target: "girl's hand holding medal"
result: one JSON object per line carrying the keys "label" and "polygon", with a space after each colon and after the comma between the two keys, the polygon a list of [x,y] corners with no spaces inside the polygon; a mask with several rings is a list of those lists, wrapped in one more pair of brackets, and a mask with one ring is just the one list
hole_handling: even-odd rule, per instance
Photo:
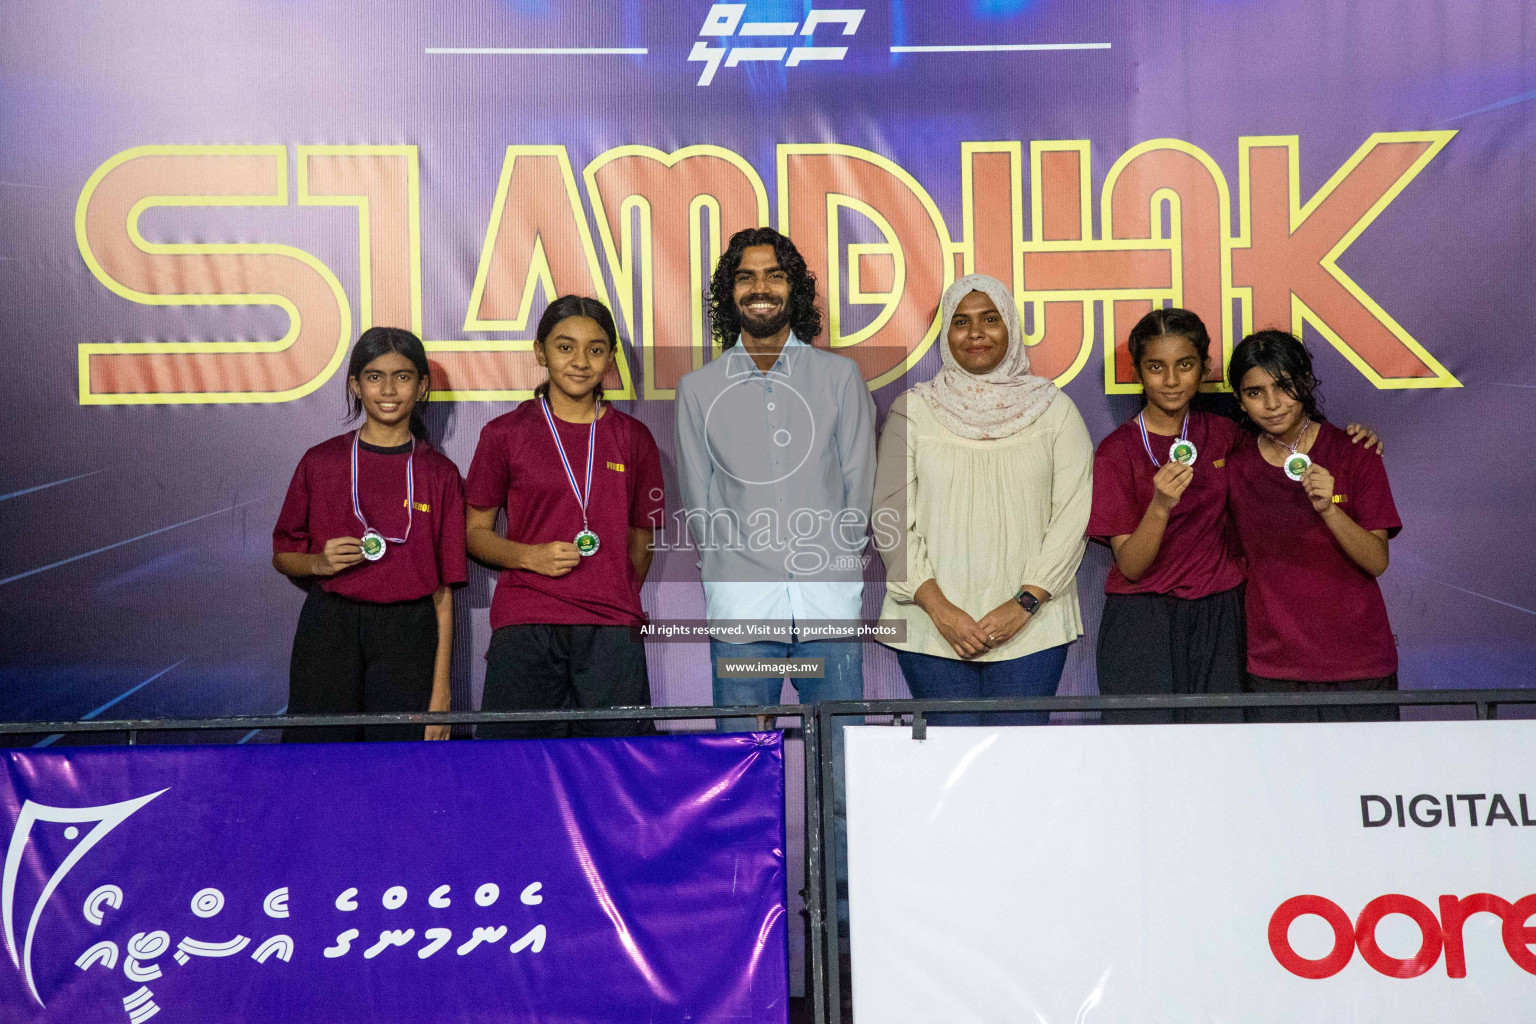
{"label": "girl's hand holding medal", "polygon": [[1180,498],[1192,481],[1194,473],[1193,466],[1171,461],[1161,466],[1153,478],[1154,492],[1152,504],[1165,512],[1171,511],[1177,504]]}
{"label": "girl's hand holding medal", "polygon": [[1315,511],[1325,515],[1334,505],[1334,479],[1329,471],[1314,462],[1302,474],[1300,482]]}
{"label": "girl's hand holding medal", "polygon": [[582,561],[582,557],[573,543],[562,541],[556,541],[543,544],[528,546],[524,559],[526,564],[522,567],[552,578],[558,578],[567,574]]}
{"label": "girl's hand holding medal", "polygon": [[328,540],[321,552],[312,556],[317,576],[333,576],[350,567],[364,561],[359,538],[341,537]]}

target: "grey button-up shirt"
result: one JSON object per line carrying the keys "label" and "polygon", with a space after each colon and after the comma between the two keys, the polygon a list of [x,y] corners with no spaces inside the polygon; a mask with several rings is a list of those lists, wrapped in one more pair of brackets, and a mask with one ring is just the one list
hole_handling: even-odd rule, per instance
{"label": "grey button-up shirt", "polygon": [[675,452],[687,526],[701,552],[700,564],[710,620],[772,620],[855,619],[860,616],[866,531],[873,495],[875,456],[875,405],[857,365],[851,360],[791,338],[766,374],[739,344],[682,378],[677,389]]}

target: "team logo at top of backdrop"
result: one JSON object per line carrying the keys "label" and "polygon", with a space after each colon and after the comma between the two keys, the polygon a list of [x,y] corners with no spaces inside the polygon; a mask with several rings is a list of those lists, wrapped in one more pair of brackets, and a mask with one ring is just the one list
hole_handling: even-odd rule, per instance
{"label": "team logo at top of backdrop", "polygon": [[[819,27],[825,35],[841,27],[841,37],[854,36],[862,20],[865,9],[821,9],[809,11],[803,22],[770,22],[744,21],[749,4],[713,4],[705,18],[698,34],[705,39],[696,40],[687,60],[705,64],[696,85],[710,86],[723,61],[725,68],[732,68],[746,62],[770,62],[792,68],[809,61],[842,61],[847,53],[847,45],[816,45],[814,37]],[[711,45],[710,39],[724,40],[723,45]]]}

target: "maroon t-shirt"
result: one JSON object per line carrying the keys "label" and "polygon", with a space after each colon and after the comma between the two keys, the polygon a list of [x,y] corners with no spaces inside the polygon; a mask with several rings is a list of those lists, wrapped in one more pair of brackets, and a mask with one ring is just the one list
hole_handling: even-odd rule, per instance
{"label": "maroon t-shirt", "polygon": [[[1289,680],[1335,682],[1384,677],[1397,671],[1398,661],[1395,642],[1377,580],[1356,565],[1341,548],[1307,498],[1301,484],[1264,460],[1254,436],[1245,435],[1229,459],[1231,509],[1249,568],[1246,599],[1249,671],[1258,676]],[[1344,431],[1323,422],[1308,455],[1335,477],[1335,504],[1361,527],[1394,535],[1402,528],[1380,455],[1352,443]]]}
{"label": "maroon t-shirt", "polygon": [[[429,596],[442,586],[466,582],[465,518],[462,477],[452,461],[423,441],[417,441],[412,461],[410,444],[391,449],[359,444],[358,471],[359,502],[369,525],[387,538],[407,537],[404,544],[389,541],[384,556],[376,562],[362,562],[320,581],[324,590],[355,600],[373,603],[401,602]],[[273,552],[320,553],[328,540],[339,537],[361,538],[365,528],[353,510],[351,483],[352,432],[315,445],[305,453],[297,467],[273,533]],[[408,461],[414,477],[414,509],[406,510]]]}
{"label": "maroon t-shirt", "polygon": [[[1188,438],[1198,449],[1193,479],[1170,514],[1156,558],[1138,581],[1128,581],[1115,564],[1110,567],[1104,590],[1111,594],[1157,593],[1190,600],[1229,590],[1243,582],[1243,571],[1231,555],[1229,537],[1227,458],[1240,432],[1235,422],[1217,414],[1190,412]],[[1153,478],[1158,471],[1147,451],[1135,418],[1106,436],[1096,450],[1093,472],[1093,499],[1087,534],[1107,543],[1111,537],[1134,533],[1154,495]],[[1148,432],[1148,442],[1159,463],[1167,464],[1167,452],[1177,438]]]}
{"label": "maroon t-shirt", "polygon": [[[650,431],[642,422],[607,405],[597,424],[592,484],[587,515],[588,527],[599,536],[600,548],[563,577],[553,578],[528,570],[502,570],[489,611],[492,630],[511,624],[633,625],[644,620],[639,585],[628,557],[628,528],[661,528],[664,516],[664,488],[659,452]],[[467,503],[474,508],[506,508],[508,540],[526,544],[573,541],[582,528],[581,507],[566,475],[538,401],[528,401],[484,426],[467,478]],[[590,424],[565,423],[557,417],[555,422],[578,487],[584,486]]]}

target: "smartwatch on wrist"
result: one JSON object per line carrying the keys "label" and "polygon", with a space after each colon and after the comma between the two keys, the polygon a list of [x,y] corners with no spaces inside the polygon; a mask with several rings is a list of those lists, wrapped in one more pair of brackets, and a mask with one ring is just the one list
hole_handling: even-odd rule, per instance
{"label": "smartwatch on wrist", "polygon": [[1028,591],[1021,588],[1014,596],[1014,600],[1028,613],[1032,615],[1036,613],[1040,607],[1042,603],[1035,595]]}

